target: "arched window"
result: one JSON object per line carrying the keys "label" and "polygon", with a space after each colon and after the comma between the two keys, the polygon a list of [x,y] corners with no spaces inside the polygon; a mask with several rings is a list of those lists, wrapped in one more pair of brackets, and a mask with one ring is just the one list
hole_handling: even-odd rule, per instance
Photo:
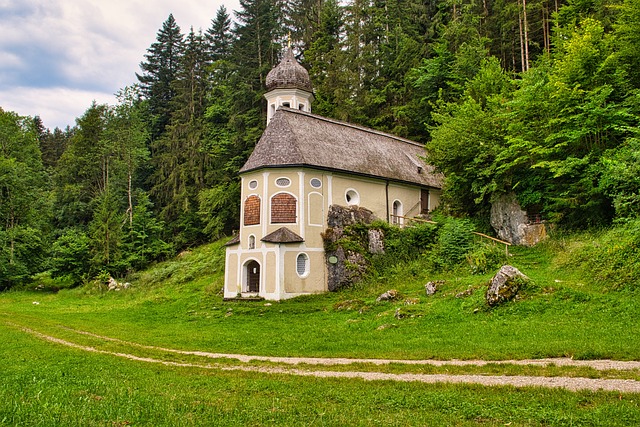
{"label": "arched window", "polygon": [[297,256],[296,261],[296,268],[297,274],[301,277],[305,277],[309,272],[309,259],[308,255],[304,253],[301,253]]}
{"label": "arched window", "polygon": [[297,223],[297,199],[292,195],[285,193],[278,193],[271,198],[271,223]]}
{"label": "arched window", "polygon": [[260,224],[260,197],[253,195],[248,197],[245,201],[244,206],[244,226],[255,225]]}
{"label": "arched window", "polygon": [[255,237],[254,235],[250,235],[248,241],[248,248],[251,249],[255,249],[255,244],[256,242]]}

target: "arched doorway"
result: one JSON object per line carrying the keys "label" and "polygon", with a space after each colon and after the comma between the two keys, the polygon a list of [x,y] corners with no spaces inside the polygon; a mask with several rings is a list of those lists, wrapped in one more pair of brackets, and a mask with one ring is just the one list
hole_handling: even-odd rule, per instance
{"label": "arched doorway", "polygon": [[260,265],[257,261],[253,260],[246,264],[246,292],[258,293],[260,289]]}
{"label": "arched doorway", "polygon": [[398,200],[397,200],[393,202],[392,209],[393,214],[392,215],[392,223],[396,225],[402,225],[403,223],[403,210],[402,203]]}

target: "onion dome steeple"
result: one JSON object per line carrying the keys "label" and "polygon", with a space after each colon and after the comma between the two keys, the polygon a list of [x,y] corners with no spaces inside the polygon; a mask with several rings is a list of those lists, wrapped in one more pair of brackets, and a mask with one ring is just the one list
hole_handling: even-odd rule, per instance
{"label": "onion dome steeple", "polygon": [[291,47],[288,47],[280,63],[267,74],[266,81],[266,86],[269,91],[274,89],[295,88],[312,92],[312,88],[309,74],[305,68],[300,64],[296,60]]}
{"label": "onion dome steeple", "polygon": [[268,102],[267,119],[267,125],[278,108],[283,107],[292,108],[307,112],[311,112],[311,103],[314,99],[309,74],[305,68],[297,62],[290,46],[289,45],[280,63],[267,74],[266,81],[266,87],[268,91],[264,95]]}

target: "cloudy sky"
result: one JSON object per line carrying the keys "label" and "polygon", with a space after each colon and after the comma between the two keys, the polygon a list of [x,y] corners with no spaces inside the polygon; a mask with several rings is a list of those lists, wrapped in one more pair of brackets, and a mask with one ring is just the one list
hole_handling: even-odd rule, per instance
{"label": "cloudy sky", "polygon": [[224,4],[231,16],[239,8],[237,0],[0,0],[0,108],[23,115],[42,117],[46,128],[63,127],[75,124],[75,118],[81,116],[94,100],[100,103],[115,104],[114,92],[137,81],[135,75],[147,49],[155,40],[158,31],[171,12],[184,34],[191,28],[207,30],[220,4]]}

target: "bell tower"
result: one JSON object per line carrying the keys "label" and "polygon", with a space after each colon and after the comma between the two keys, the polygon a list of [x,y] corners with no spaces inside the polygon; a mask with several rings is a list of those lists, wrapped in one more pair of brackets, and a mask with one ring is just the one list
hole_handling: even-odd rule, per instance
{"label": "bell tower", "polygon": [[309,75],[306,69],[300,64],[296,60],[291,47],[288,47],[280,63],[267,74],[266,81],[267,93],[264,95],[267,101],[267,126],[279,107],[287,107],[302,110],[300,111],[311,112],[311,104],[314,99],[313,92]]}

